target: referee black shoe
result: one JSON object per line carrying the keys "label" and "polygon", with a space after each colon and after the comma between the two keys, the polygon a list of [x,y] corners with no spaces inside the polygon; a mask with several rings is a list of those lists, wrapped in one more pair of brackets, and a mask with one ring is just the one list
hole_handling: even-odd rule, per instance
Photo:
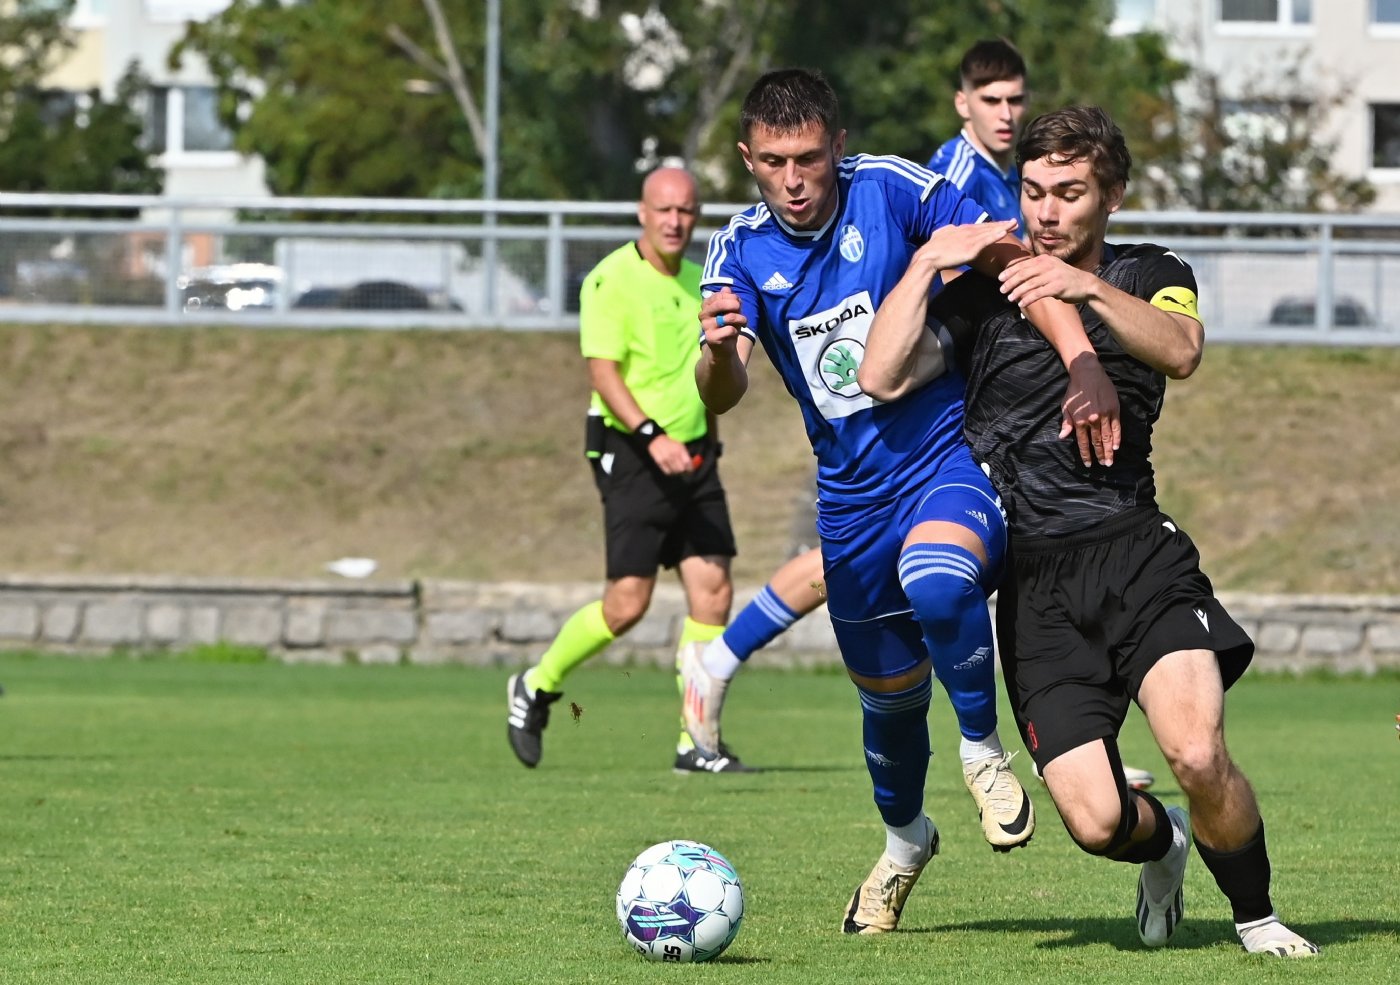
{"label": "referee black shoe", "polygon": [[512,750],[521,763],[529,768],[534,768],[541,759],[542,734],[549,721],[549,706],[562,697],[562,692],[553,693],[536,690],[532,696],[525,684],[525,671],[514,675],[508,680],[508,737]]}

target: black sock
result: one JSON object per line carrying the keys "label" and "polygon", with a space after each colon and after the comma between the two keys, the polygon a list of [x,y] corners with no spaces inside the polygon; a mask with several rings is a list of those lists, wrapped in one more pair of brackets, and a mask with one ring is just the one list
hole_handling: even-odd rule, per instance
{"label": "black sock", "polygon": [[1245,845],[1235,851],[1219,852],[1197,840],[1196,846],[1199,856],[1232,906],[1234,921],[1238,924],[1262,919],[1274,913],[1269,894],[1271,869],[1265,842],[1264,826],[1261,819],[1258,831]]}
{"label": "black sock", "polygon": [[1165,856],[1172,846],[1174,834],[1172,826],[1164,806],[1154,797],[1138,790],[1129,795],[1136,798],[1139,812],[1145,803],[1155,817],[1156,828],[1153,834],[1147,841],[1139,843],[1130,843],[1120,852],[1111,856],[1118,861],[1139,864],[1146,862],[1159,860]]}

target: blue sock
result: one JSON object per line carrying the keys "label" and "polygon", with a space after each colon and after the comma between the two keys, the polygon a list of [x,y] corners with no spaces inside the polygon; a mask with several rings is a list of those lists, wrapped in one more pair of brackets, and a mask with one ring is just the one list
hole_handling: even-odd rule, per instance
{"label": "blue sock", "polygon": [[905,549],[899,560],[899,577],[922,628],[935,673],[948,694],[964,737],[974,740],[985,738],[997,729],[996,690],[992,627],[982,584],[982,565],[973,553],[951,544],[918,544]]}
{"label": "blue sock", "polygon": [[926,678],[919,684],[902,692],[878,693],[858,687],[863,715],[863,738],[866,761],[873,785],[875,802],[886,825],[897,827],[908,824],[922,813],[924,788],[930,754],[927,717],[932,692],[931,679]]}
{"label": "blue sock", "polygon": [[776,595],[770,584],[749,602],[724,631],[723,638],[726,645],[739,661],[745,661],[755,652],[765,646],[793,624],[799,616]]}

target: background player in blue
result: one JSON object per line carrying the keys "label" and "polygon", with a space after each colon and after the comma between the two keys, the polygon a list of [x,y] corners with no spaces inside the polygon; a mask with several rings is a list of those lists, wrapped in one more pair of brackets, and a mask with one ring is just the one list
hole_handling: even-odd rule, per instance
{"label": "background player in blue", "polygon": [[1020,179],[1014,161],[1015,146],[1027,105],[1025,62],[1017,49],[1004,39],[980,41],[966,52],[960,63],[958,84],[953,103],[964,124],[960,133],[942,145],[928,163],[929,169],[941,174],[981,205],[992,219],[1020,221]]}
{"label": "background player in blue", "polygon": [[[859,155],[845,160],[836,97],[819,73],[787,68],[763,75],[744,98],[739,149],[764,199],[712,237],[702,280],[703,353],[695,371],[701,396],[719,414],[736,405],[747,388],[747,358],[760,339],[802,412],[818,462],[818,531],[822,545],[829,610],[844,661],[861,698],[865,756],[887,835],[884,854],[850,901],[842,927],[848,933],[879,933],[895,929],[910,890],[938,846],[938,832],[922,812],[927,764],[931,666],[950,695],[965,738],[985,743],[986,755],[1002,754],[1002,768],[989,775],[985,810],[997,811],[1005,849],[1024,843],[1034,829],[1033,807],[1008,767],[997,736],[991,631],[985,600],[1000,567],[1005,534],[999,504],[961,437],[962,378],[946,372],[937,342],[916,357],[919,387],[895,403],[880,403],[861,392],[856,377],[875,307],[899,280],[914,249],[942,226],[979,222],[986,213],[939,176],[905,159]],[[1030,306],[1028,313],[1062,355],[1071,379],[1062,434],[1075,434],[1083,458],[1111,461],[1117,438],[1117,401],[1071,307],[1050,299]],[[977,268],[993,273],[1024,252],[1006,223],[986,223],[968,232]]]}
{"label": "background player in blue", "polygon": [[[1301,958],[1318,953],[1315,946],[1279,921],[1270,898],[1271,869],[1256,795],[1225,746],[1224,694],[1252,659],[1253,643],[1215,597],[1191,538],[1157,508],[1150,444],[1169,378],[1185,378],[1197,369],[1204,342],[1192,271],[1179,257],[1159,246],[1106,244],[1108,218],[1122,203],[1131,162],[1122,134],[1101,109],[1072,106],[1034,120],[1018,145],[1027,233],[1035,256],[1007,267],[998,283],[972,274],[959,277],[930,303],[927,291],[938,271],[961,258],[919,254],[876,316],[860,378],[867,390],[892,399],[912,376],[904,367],[933,325],[954,335],[967,378],[966,435],[1006,499],[1009,529],[1008,572],[998,594],[997,632],[1002,666],[1020,729],[1071,836],[1086,853],[1140,866],[1136,913],[1139,936],[1148,947],[1167,944],[1183,916],[1183,885],[1193,832],[1200,857],[1231,905],[1239,938],[1246,951]],[[1086,327],[1123,400],[1123,440],[1114,468],[1084,467],[1053,440],[1059,418],[1052,394],[1064,374],[1039,337],[1025,328],[1019,307],[1053,297],[1080,305]],[[1127,789],[1116,740],[1131,701],[1137,701],[1191,809],[1167,808],[1152,795]]]}

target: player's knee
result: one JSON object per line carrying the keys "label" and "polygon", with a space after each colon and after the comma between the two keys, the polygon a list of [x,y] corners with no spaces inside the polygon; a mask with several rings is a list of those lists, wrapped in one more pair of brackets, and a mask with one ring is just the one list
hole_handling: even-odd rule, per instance
{"label": "player's knee", "polygon": [[1127,797],[1121,799],[1109,809],[1097,811],[1087,810],[1061,813],[1070,838],[1086,853],[1098,856],[1114,856],[1130,843],[1133,831],[1137,823],[1137,813],[1135,805]]}
{"label": "player's knee", "polygon": [[980,584],[981,566],[975,555],[954,545],[926,545],[910,547],[901,555],[899,570],[901,584],[919,622],[925,626],[958,622],[970,606],[985,605],[985,596]]}
{"label": "player's knee", "polygon": [[1168,764],[1186,794],[1193,795],[1221,789],[1225,786],[1232,769],[1232,763],[1222,743],[1210,741],[1190,742],[1167,752]]}

